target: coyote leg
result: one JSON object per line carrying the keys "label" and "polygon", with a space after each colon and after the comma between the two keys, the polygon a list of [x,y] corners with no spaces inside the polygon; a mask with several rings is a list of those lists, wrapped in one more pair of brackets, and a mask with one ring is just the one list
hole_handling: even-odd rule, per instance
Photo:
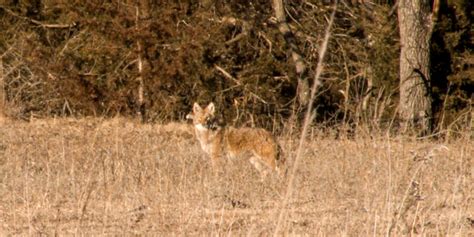
{"label": "coyote leg", "polygon": [[263,166],[260,160],[262,160],[261,159],[255,156],[252,156],[250,159],[250,161],[255,168],[257,169],[261,176],[261,181],[264,181],[268,173],[268,166],[267,168],[264,164]]}
{"label": "coyote leg", "polygon": [[221,167],[220,166],[220,157],[218,152],[214,150],[210,156],[211,158],[211,163],[213,171],[215,176],[218,176]]}

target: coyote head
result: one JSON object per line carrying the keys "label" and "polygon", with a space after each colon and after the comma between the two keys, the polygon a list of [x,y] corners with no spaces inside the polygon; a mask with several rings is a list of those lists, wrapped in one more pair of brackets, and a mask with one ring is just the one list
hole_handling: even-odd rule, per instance
{"label": "coyote head", "polygon": [[194,103],[192,112],[187,115],[185,119],[190,119],[192,120],[195,127],[199,130],[216,130],[218,127],[217,120],[215,114],[215,107],[213,103],[211,102],[206,108],[202,108],[198,103]]}

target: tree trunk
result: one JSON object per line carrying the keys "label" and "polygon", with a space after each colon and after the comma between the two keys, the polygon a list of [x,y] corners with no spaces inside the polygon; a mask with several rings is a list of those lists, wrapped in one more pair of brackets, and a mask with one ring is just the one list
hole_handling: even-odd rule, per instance
{"label": "tree trunk", "polygon": [[3,60],[4,59],[0,58],[0,124],[3,122],[5,114],[6,98],[4,83],[4,77],[3,64]]}
{"label": "tree trunk", "polygon": [[297,45],[295,37],[291,31],[286,21],[286,16],[284,10],[283,0],[273,0],[273,8],[275,12],[275,16],[277,19],[279,26],[279,30],[283,35],[287,44],[288,44],[292,58],[295,64],[296,70],[298,77],[298,87],[297,91],[298,101],[302,104],[307,104],[309,97],[310,91],[306,73],[307,73],[307,68],[302,57],[299,49]]}
{"label": "tree trunk", "polygon": [[409,128],[420,129],[422,133],[430,133],[432,126],[432,99],[430,93],[430,44],[433,26],[430,2],[427,0],[400,0],[398,3],[398,17],[400,32],[401,51],[400,56],[400,91],[399,114],[401,121],[401,130],[404,134]]}
{"label": "tree trunk", "polygon": [[[145,88],[144,81],[145,73],[143,67],[147,63],[145,58],[143,56],[144,52],[142,39],[137,39],[137,50],[138,54],[137,63],[138,73],[139,75],[137,79],[139,84],[138,87],[138,96],[137,100],[138,106],[138,114],[143,123],[146,118],[146,113],[144,95],[144,86]],[[136,6],[136,28],[139,29],[139,27],[142,22],[141,20],[144,19],[148,20],[149,16],[149,5],[147,0],[140,0],[140,6]]]}

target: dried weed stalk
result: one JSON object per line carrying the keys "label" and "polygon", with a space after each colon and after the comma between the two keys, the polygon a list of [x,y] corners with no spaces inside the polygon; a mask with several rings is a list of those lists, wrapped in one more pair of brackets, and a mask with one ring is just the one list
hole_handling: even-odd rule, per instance
{"label": "dried weed stalk", "polygon": [[312,87],[304,122],[298,147],[292,169],[289,178],[288,187],[287,185],[286,193],[282,201],[277,223],[274,233],[274,236],[278,236],[284,220],[286,215],[286,209],[288,202],[292,195],[294,186],[296,172],[302,155],[303,150],[303,146],[305,142],[308,129],[313,117],[313,111],[312,113],[313,103],[317,90],[320,85],[318,82],[320,77],[323,70],[323,65],[324,59],[328,45],[329,38],[331,34],[331,28],[334,21],[335,14],[337,9],[337,1],[335,1],[334,8],[330,18],[329,23],[326,30],[324,39],[320,48],[319,58],[316,70],[315,77]]}

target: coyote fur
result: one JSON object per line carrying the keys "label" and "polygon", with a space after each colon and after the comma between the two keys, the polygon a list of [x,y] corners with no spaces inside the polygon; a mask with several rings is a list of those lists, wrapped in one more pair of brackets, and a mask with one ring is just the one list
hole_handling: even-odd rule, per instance
{"label": "coyote fur", "polygon": [[237,128],[230,126],[224,126],[219,124],[215,114],[215,105],[211,102],[206,108],[202,108],[198,103],[194,103],[192,112],[185,117],[192,120],[195,130],[195,134],[200,143],[202,150],[211,157],[211,163],[215,171],[217,171],[222,156],[226,155],[231,158],[247,153],[251,154],[250,161],[253,165],[260,173],[264,180],[268,170],[273,170],[280,174],[279,166],[281,149],[273,135],[264,129],[260,128],[248,128],[250,127]]}

